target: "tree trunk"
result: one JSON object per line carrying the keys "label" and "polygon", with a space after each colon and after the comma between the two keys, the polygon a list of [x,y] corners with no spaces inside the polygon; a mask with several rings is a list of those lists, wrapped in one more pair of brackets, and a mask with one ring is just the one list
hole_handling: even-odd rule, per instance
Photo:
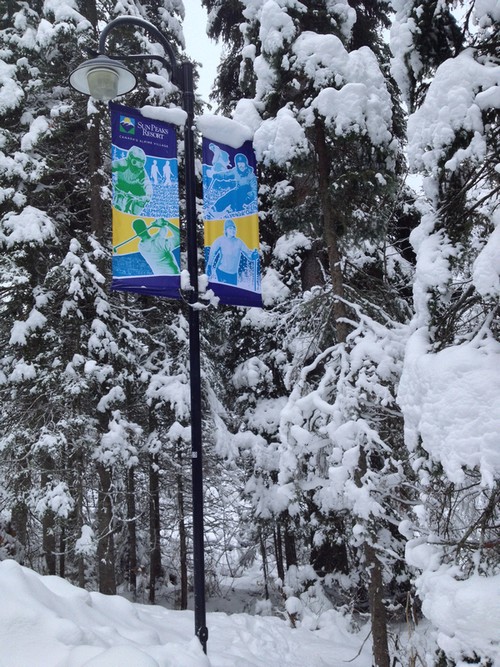
{"label": "tree trunk", "polygon": [[59,552],[58,559],[59,571],[59,575],[61,578],[65,578],[66,552],[66,529],[64,523],[61,527],[59,542]]}
{"label": "tree trunk", "polygon": [[298,564],[297,561],[296,549],[295,536],[290,530],[287,524],[285,524],[284,539],[285,555],[286,565],[287,569]]}
{"label": "tree trunk", "polygon": [[[384,587],[382,565],[372,544],[365,542],[363,546],[366,571],[368,575],[368,594],[371,620],[373,644],[372,653],[375,667],[390,667],[390,659],[387,628],[387,615],[383,600]],[[358,487],[362,487],[362,480],[368,469],[368,463],[365,448],[361,445],[358,466],[355,475],[355,482]],[[375,531],[371,531],[374,536]]]}
{"label": "tree trunk", "polygon": [[341,257],[338,245],[337,226],[333,204],[330,194],[330,165],[323,123],[317,119],[316,124],[316,151],[318,159],[318,177],[319,195],[323,224],[323,231],[328,254],[329,268],[334,298],[333,310],[337,333],[338,342],[345,342],[349,331],[349,326],[347,322],[347,313],[344,300],[345,296],[342,270],[341,265]]}
{"label": "tree trunk", "polygon": [[[46,508],[42,518],[42,546],[45,560],[47,575],[56,575],[56,552],[55,521],[54,512]],[[54,468],[54,464],[52,458],[48,455],[44,455],[41,462],[41,474],[40,483],[42,492],[46,491],[51,480]]]}
{"label": "tree trunk", "polygon": [[262,529],[259,527],[259,542],[262,561],[263,574],[264,580],[265,595],[265,599],[267,600],[269,599],[268,576],[268,568],[266,548],[265,541],[262,533]]}
{"label": "tree trunk", "polygon": [[98,572],[99,592],[106,594],[116,594],[116,584],[113,516],[112,487],[112,479],[111,470],[101,463],[97,463],[97,469],[99,481],[97,512],[98,536],[97,550]]}
{"label": "tree trunk", "polygon": [[155,599],[155,591],[157,582],[162,576],[162,572],[160,542],[160,510],[159,487],[159,476],[158,455],[154,453],[151,457],[149,472],[150,513],[150,568],[149,591],[149,602],[154,605]]}
{"label": "tree trunk", "polygon": [[275,554],[277,569],[278,578],[284,583],[284,568],[283,549],[281,533],[281,526],[279,521],[277,521],[274,530],[274,540]]}
{"label": "tree trunk", "polygon": [[127,502],[127,519],[128,541],[128,568],[129,590],[133,595],[135,600],[137,592],[137,537],[136,514],[135,489],[135,471],[132,466],[127,472],[126,486]]}
{"label": "tree trunk", "polygon": [[23,566],[25,563],[25,558],[28,545],[28,521],[29,515],[28,508],[23,499],[17,501],[12,510],[11,518],[12,531],[21,546],[21,550],[15,552],[15,559]]}
{"label": "tree trunk", "polygon": [[366,566],[369,576],[369,583],[368,587],[372,630],[373,646],[372,653],[375,667],[390,667],[390,661],[387,630],[387,615],[385,606],[383,600],[383,585],[382,566],[374,548],[365,542],[364,549]]}
{"label": "tree trunk", "polygon": [[[76,503],[73,516],[74,530],[74,539],[75,541],[81,537],[84,520],[83,510],[84,506],[84,466],[83,453],[80,449],[74,450],[70,458],[75,469],[75,476],[74,480]],[[78,586],[85,589],[86,579],[85,556],[81,553],[77,555],[78,578]]]}
{"label": "tree trunk", "polygon": [[48,510],[44,514],[42,520],[42,546],[45,559],[47,574],[50,575],[56,575],[56,546],[54,513]]}

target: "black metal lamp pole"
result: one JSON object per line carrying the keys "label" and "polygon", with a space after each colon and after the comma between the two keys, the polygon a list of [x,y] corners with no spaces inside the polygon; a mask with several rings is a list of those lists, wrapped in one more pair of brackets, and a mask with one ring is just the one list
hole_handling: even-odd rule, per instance
{"label": "black metal lamp pole", "polygon": [[[160,60],[169,70],[172,82],[182,91],[182,106],[187,115],[184,131],[185,153],[186,225],[188,270],[190,278],[189,307],[189,350],[190,372],[191,422],[193,526],[194,590],[194,610],[195,632],[206,654],[208,631],[206,625],[203,501],[201,379],[199,312],[195,305],[198,299],[198,276],[196,218],[196,193],[195,156],[193,127],[194,117],[194,96],[193,65],[186,61],[178,65],[172,48],[164,35],[152,23],[136,17],[119,17],[105,26],[100,36],[98,57],[79,66],[70,77],[70,82],[76,89],[89,94],[87,76],[90,71],[95,72],[101,69],[114,72],[117,79],[123,70],[134,80],[132,84],[130,77],[115,94],[124,94],[135,87],[135,79],[118,60],[136,60],[153,59]],[[117,56],[104,54],[107,35],[114,29],[121,26],[133,26],[143,28],[161,44],[169,60],[160,56],[144,54]]]}

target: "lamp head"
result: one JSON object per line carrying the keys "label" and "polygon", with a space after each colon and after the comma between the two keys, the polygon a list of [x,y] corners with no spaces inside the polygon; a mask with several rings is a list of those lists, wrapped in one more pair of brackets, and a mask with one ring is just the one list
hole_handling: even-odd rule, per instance
{"label": "lamp head", "polygon": [[137,80],[134,74],[127,69],[122,63],[102,54],[92,59],[80,64],[71,74],[69,78],[70,85],[77,91],[90,96],[98,100],[107,101],[131,91],[136,86]]}

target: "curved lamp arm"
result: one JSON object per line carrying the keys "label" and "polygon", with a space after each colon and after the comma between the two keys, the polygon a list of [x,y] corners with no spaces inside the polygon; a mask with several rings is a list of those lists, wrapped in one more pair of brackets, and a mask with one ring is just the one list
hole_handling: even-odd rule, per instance
{"label": "curved lamp arm", "polygon": [[[143,28],[160,43],[168,57],[168,61],[160,56],[141,54],[126,56],[115,56],[121,60],[144,59],[149,58],[159,60],[165,64],[170,71],[172,83],[184,90],[183,86],[182,77],[179,73],[179,67],[177,63],[173,49],[163,33],[152,24],[145,20],[137,17],[124,16],[114,19],[104,27],[100,35],[99,42],[99,54],[106,55],[105,50],[105,42],[110,32],[115,28],[126,25],[134,26]],[[108,56],[113,58],[114,56]]]}
{"label": "curved lamp arm", "polygon": [[[121,61],[157,60],[168,70],[171,82],[183,93],[183,106],[192,121],[194,107],[193,80],[193,65],[188,61],[178,64],[173,50],[165,35],[152,24],[141,18],[123,16],[115,19],[106,25],[101,32],[99,40],[99,50],[97,56],[79,65],[71,74],[69,78],[70,85],[80,92],[106,101],[131,91],[135,86],[137,82],[135,75],[126,68]],[[112,30],[124,26],[132,26],[144,29],[162,46],[167,57],[154,54],[106,54],[106,39]]]}

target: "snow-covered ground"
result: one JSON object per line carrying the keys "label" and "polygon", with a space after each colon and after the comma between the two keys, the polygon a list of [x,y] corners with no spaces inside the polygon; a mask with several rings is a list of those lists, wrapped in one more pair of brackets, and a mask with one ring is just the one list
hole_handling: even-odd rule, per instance
{"label": "snow-covered ground", "polygon": [[[164,607],[133,603],[122,596],[109,596],[81,589],[58,577],[42,576],[12,560],[0,561],[0,667],[347,667],[372,667],[370,623],[353,628],[348,619],[336,610],[324,608],[316,613],[304,608],[295,628],[284,618],[263,614],[268,604],[254,595],[255,574],[242,579],[241,586],[228,585],[227,595],[207,600],[207,609],[225,609],[206,613],[209,635],[207,657],[194,635],[193,611],[175,611]],[[428,583],[424,608],[427,619],[390,627],[390,649],[405,666],[416,662],[424,667],[434,666],[438,646],[457,656],[457,667],[467,667],[467,659],[460,657],[480,653],[490,656],[492,667],[500,667],[500,576],[487,578],[476,576],[460,582],[441,568]],[[225,613],[234,608],[262,611],[260,615],[253,613]]]}
{"label": "snow-covered ground", "polygon": [[162,607],[133,603],[121,596],[107,596],[75,587],[59,577],[41,576],[11,560],[0,561],[0,667],[284,667],[344,667],[347,663],[353,667],[369,667],[371,663],[371,640],[363,643],[370,631],[365,626],[358,632],[351,632],[344,617],[331,610],[322,613],[318,620],[319,628],[313,631],[301,627],[293,628],[283,619],[273,616],[211,612],[206,615],[209,630],[208,655],[204,655],[194,633],[193,613],[189,611],[173,611]]}

